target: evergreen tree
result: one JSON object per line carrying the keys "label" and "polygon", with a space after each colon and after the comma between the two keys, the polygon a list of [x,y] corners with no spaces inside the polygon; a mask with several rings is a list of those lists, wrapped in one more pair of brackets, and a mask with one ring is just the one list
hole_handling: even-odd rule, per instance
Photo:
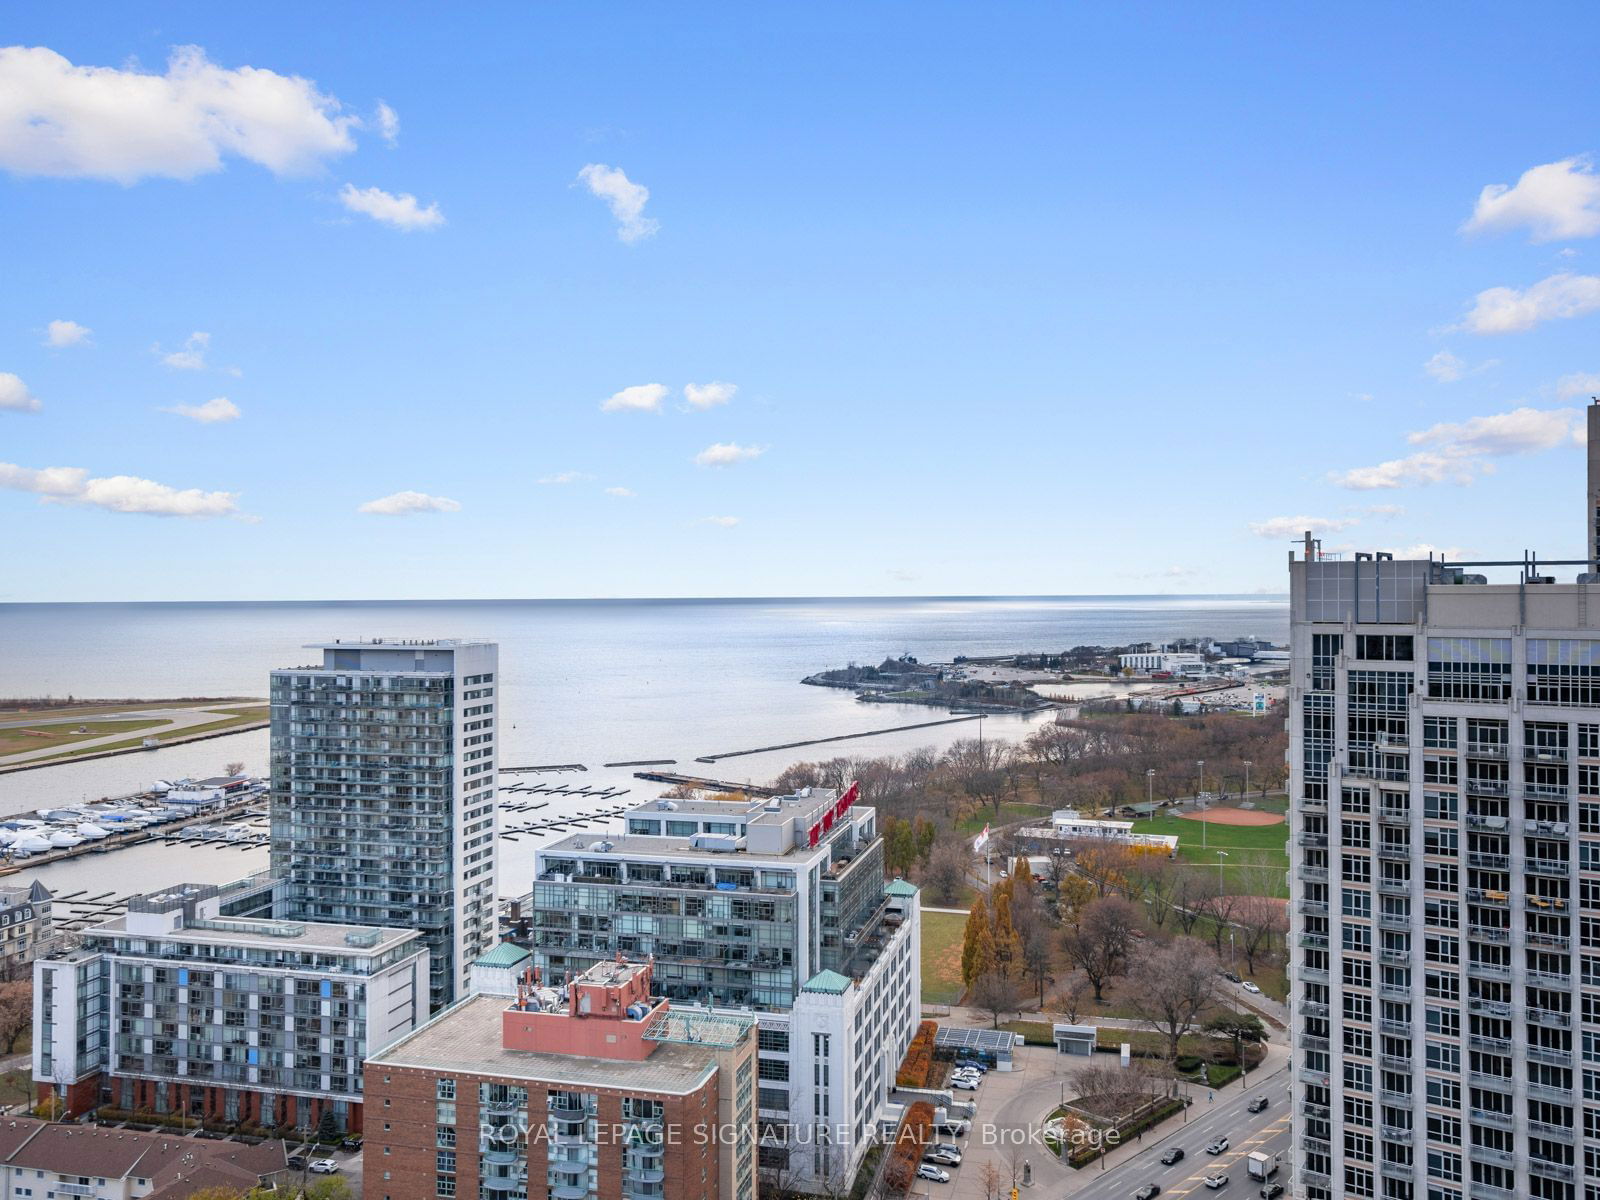
{"label": "evergreen tree", "polygon": [[962,978],[964,984],[969,985],[994,966],[994,944],[988,908],[983,898],[979,895],[974,902],[965,925],[962,955]]}
{"label": "evergreen tree", "polygon": [[1009,973],[1014,969],[1020,954],[1020,941],[1013,918],[1011,889],[1009,885],[1002,890],[998,889],[993,918],[992,940],[994,965],[1000,970]]}

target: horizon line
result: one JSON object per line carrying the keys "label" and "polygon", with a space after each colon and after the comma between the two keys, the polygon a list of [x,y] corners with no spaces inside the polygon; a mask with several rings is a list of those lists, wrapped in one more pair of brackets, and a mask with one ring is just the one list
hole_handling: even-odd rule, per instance
{"label": "horizon line", "polygon": [[341,599],[333,598],[109,600],[0,600],[0,609],[11,608],[76,606],[125,607],[139,605],[398,605],[447,604],[633,604],[754,603],[840,601],[907,601],[1090,600],[1143,599],[1211,599],[1288,601],[1287,591],[1234,593],[1222,592],[1183,593],[1171,592],[968,594],[855,594],[704,596],[605,596],[374,598]]}

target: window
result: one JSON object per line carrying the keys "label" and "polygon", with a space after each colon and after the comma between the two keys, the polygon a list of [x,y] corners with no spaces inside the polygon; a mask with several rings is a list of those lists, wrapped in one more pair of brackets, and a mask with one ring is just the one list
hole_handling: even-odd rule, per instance
{"label": "window", "polygon": [[[1511,638],[1440,637],[1428,639],[1428,695],[1434,699],[1501,702],[1509,699],[1511,691]],[[1529,640],[1530,656],[1534,642]]]}
{"label": "window", "polygon": [[1414,657],[1414,638],[1410,635],[1369,635],[1363,634],[1356,637],[1356,658],[1371,661],[1411,661]]}
{"label": "window", "polygon": [[1424,717],[1424,746],[1428,748],[1443,749],[1457,749],[1457,719],[1452,717]]}
{"label": "window", "polygon": [[1600,641],[1568,639],[1530,639],[1527,643],[1528,702],[1533,703],[1558,704],[1568,706],[1592,707],[1600,705]]}

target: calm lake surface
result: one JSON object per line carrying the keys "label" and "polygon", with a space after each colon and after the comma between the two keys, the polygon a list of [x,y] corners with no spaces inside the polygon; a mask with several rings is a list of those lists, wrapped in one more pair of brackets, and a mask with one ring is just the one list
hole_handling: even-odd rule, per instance
{"label": "calm lake surface", "polygon": [[[698,764],[695,757],[940,719],[947,714],[924,706],[861,705],[846,691],[800,685],[799,678],[822,669],[909,652],[924,661],[1195,636],[1288,638],[1287,605],[1281,596],[1125,596],[1121,597],[870,598],[635,601],[483,601],[58,604],[0,604],[0,695],[104,698],[265,695],[269,669],[321,661],[305,643],[353,637],[486,638],[500,642],[501,765],[584,763],[585,774],[524,776],[526,780],[629,787],[628,803],[660,789],[604,762],[675,758],[681,772],[763,783],[794,762],[840,756],[890,754],[976,736],[971,722]],[[268,766],[265,730],[168,749],[0,776],[0,815],[129,792],[161,779],[217,773],[226,761],[242,760],[253,774]],[[266,867],[265,849],[149,846],[72,860],[34,873],[54,890],[127,893],[182,880],[217,883]],[[501,841],[501,888],[508,896],[528,890],[536,836]],[[596,811],[596,801],[553,799],[535,814],[502,813],[505,826]],[[1044,717],[992,716],[983,721],[985,737],[1020,739]]]}

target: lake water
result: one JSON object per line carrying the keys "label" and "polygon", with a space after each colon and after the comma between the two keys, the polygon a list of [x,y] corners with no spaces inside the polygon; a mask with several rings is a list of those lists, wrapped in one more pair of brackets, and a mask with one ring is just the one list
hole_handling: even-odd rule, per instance
{"label": "lake water", "polygon": [[[838,756],[891,754],[976,736],[971,722],[698,764],[696,756],[882,729],[945,716],[925,706],[863,705],[843,690],[803,686],[799,678],[822,669],[909,652],[925,661],[1194,636],[1288,638],[1287,606],[1280,596],[1130,596],[636,601],[485,601],[0,605],[0,696],[154,697],[265,695],[269,669],[320,661],[304,644],[341,637],[480,637],[500,642],[500,764],[584,763],[589,771],[560,779],[631,788],[626,803],[661,790],[606,762],[675,758],[678,771],[742,782],[765,782],[793,762]],[[257,731],[178,747],[0,776],[0,815],[134,791],[158,779],[217,773],[227,761],[242,760],[252,774],[267,770],[267,735]],[[35,872],[51,889],[129,892],[177,881],[221,882],[266,866],[266,850],[152,846],[81,858]],[[501,887],[508,896],[527,890],[536,838],[501,842]],[[557,800],[535,814],[505,814],[506,825],[595,811],[595,801]],[[1020,738],[1045,717],[989,716],[983,736]]]}

